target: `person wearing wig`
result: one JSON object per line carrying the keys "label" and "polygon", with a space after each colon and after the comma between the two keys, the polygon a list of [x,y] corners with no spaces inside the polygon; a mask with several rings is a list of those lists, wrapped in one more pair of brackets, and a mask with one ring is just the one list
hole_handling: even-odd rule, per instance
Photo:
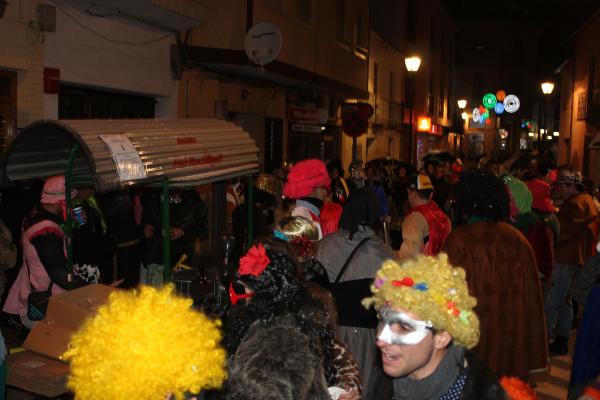
{"label": "person wearing wig", "polygon": [[[356,363],[346,347],[336,339],[327,317],[323,304],[310,295],[305,284],[293,275],[296,265],[289,256],[259,244],[250,249],[246,255],[240,259],[237,282],[230,285],[229,292],[232,305],[224,318],[224,345],[231,358],[230,362],[231,378],[226,386],[225,393],[228,399],[240,399],[287,398],[274,396],[260,397],[267,388],[282,390],[282,382],[294,382],[299,393],[303,391],[312,395],[305,399],[327,398],[327,386],[343,388],[347,393],[339,399],[352,400],[359,399],[362,388]],[[309,368],[299,369],[295,361],[296,355],[281,350],[294,348],[308,359],[318,360],[318,364]],[[280,347],[276,339],[291,327],[302,335],[296,335],[296,347],[287,341]],[[267,327],[278,327],[269,334]],[[257,357],[262,354],[269,354],[269,357]],[[240,363],[248,366],[240,369]],[[257,334],[262,340],[256,340]]]}
{"label": "person wearing wig", "polygon": [[79,400],[111,399],[116,400],[176,399],[193,398],[204,389],[220,387],[226,378],[226,353],[219,343],[221,339],[220,322],[212,320],[192,308],[192,300],[176,296],[171,284],[160,290],[146,286],[130,291],[117,291],[111,294],[108,303],[100,307],[95,316],[87,320],[71,339],[69,347],[62,358],[70,364],[70,374],[67,385]]}
{"label": "person wearing wig", "polygon": [[364,307],[374,307],[378,313],[377,346],[381,353],[384,372],[393,378],[394,400],[413,399],[475,399],[480,400],[505,399],[506,395],[491,371],[471,350],[479,341],[479,320],[474,310],[477,300],[469,294],[464,269],[451,266],[445,254],[437,256],[419,256],[399,264],[390,260],[383,263],[371,287],[372,296],[363,300]]}
{"label": "person wearing wig", "polygon": [[363,382],[365,399],[389,398],[391,394],[391,382],[383,373],[375,346],[376,315],[364,309],[360,303],[361,299],[370,293],[369,287],[380,264],[385,260],[394,258],[392,251],[376,234],[373,227],[379,220],[379,202],[369,187],[354,190],[345,205],[340,222],[341,229],[335,233],[326,237],[320,242],[315,258],[325,269],[331,290],[338,306],[338,335],[354,355],[357,361]]}
{"label": "person wearing wig", "polygon": [[302,216],[316,222],[319,230],[319,240],[323,235],[320,224],[320,210],[324,204],[324,200],[328,193],[330,187],[331,181],[329,174],[323,161],[316,159],[309,159],[296,163],[290,170],[283,191],[283,195],[288,198],[295,200],[295,205],[291,213],[292,216]]}
{"label": "person wearing wig", "polygon": [[532,376],[545,374],[549,369],[544,312],[540,280],[533,251],[525,236],[517,229],[505,222],[509,216],[509,195],[503,181],[490,172],[482,170],[464,171],[456,188],[456,207],[466,224],[454,229],[448,236],[441,251],[447,253],[450,264],[462,266],[466,272],[466,278],[470,291],[479,300],[476,309],[481,321],[481,339],[475,351],[498,376],[515,376],[527,382]]}

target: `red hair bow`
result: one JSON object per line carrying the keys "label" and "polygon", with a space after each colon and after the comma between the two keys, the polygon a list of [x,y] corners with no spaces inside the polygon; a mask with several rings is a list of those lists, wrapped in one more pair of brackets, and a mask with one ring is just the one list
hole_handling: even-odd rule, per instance
{"label": "red hair bow", "polygon": [[270,262],[265,249],[263,245],[259,243],[258,246],[254,246],[250,248],[248,252],[244,256],[240,258],[240,265],[238,271],[239,275],[252,275],[258,277],[264,270]]}

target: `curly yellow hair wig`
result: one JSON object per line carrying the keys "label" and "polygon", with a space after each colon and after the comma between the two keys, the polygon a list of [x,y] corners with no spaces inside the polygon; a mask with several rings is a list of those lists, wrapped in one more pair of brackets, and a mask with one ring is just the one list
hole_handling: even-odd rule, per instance
{"label": "curly yellow hair wig", "polygon": [[71,371],[68,386],[79,400],[106,399],[122,400],[129,399],[165,399],[170,392],[178,399],[183,398],[186,392],[198,393],[204,388],[219,388],[226,378],[226,355],[219,343],[221,339],[220,321],[213,322],[204,315],[190,308],[193,300],[175,296],[171,284],[160,290],[150,287],[142,287],[137,291],[119,291],[112,293],[107,304],[103,305],[95,316],[87,320],[73,336],[68,349],[62,358],[70,362]]}
{"label": "curly yellow hair wig", "polygon": [[479,341],[479,320],[473,309],[477,303],[476,299],[469,295],[467,284],[465,280],[465,271],[461,268],[456,268],[449,264],[446,254],[441,254],[435,257],[429,256],[422,256],[405,261],[400,265],[390,260],[384,262],[379,270],[371,287],[373,295],[362,302],[365,307],[375,306],[377,308],[388,306],[411,312],[424,320],[429,320],[437,330],[446,330],[453,338],[455,343],[472,349]]}

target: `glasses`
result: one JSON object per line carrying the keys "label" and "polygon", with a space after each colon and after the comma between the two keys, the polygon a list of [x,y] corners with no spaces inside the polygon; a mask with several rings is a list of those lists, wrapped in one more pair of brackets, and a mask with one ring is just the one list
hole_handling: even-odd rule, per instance
{"label": "glasses", "polygon": [[254,292],[241,294],[236,293],[233,282],[230,282],[228,293],[231,304],[235,305],[241,300],[249,299],[250,298],[254,296]]}

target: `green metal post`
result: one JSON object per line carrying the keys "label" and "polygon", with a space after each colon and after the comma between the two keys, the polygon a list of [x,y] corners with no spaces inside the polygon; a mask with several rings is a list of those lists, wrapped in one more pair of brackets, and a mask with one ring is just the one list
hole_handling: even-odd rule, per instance
{"label": "green metal post", "polygon": [[171,256],[170,251],[170,216],[169,193],[169,186],[167,177],[163,177],[161,188],[161,207],[162,225],[161,229],[162,235],[163,264],[164,268],[163,273],[163,281],[166,283],[171,281],[171,269],[170,260]]}
{"label": "green metal post", "polygon": [[247,227],[247,237],[246,250],[248,250],[253,244],[254,239],[253,234],[254,226],[253,217],[253,179],[252,175],[247,175],[247,198],[246,200],[248,216],[247,221],[248,222]]}
{"label": "green metal post", "polygon": [[72,173],[73,165],[76,153],[79,148],[78,144],[75,144],[71,150],[68,158],[65,176],[66,221],[65,224],[65,237],[67,253],[67,270],[72,272],[73,260],[72,237],[72,226],[73,222],[72,211],[72,200],[70,195],[72,188]]}

